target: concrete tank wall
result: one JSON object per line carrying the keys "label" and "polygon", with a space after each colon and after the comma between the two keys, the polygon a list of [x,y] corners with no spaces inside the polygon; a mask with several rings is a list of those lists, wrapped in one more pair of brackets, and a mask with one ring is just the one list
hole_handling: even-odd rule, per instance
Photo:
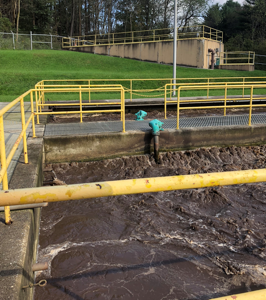
{"label": "concrete tank wall", "polygon": [[[70,48],[70,50],[75,51],[87,52],[97,54],[125,58],[147,61],[166,64],[173,64],[173,41],[162,42],[146,43],[125,44],[117,45],[119,44],[104,46],[91,46],[75,48]],[[208,51],[208,48],[214,49],[217,48],[221,51],[224,51],[223,43],[216,41],[199,38],[197,39],[177,40],[177,65],[189,66],[199,68],[203,68],[207,69],[210,62]]]}

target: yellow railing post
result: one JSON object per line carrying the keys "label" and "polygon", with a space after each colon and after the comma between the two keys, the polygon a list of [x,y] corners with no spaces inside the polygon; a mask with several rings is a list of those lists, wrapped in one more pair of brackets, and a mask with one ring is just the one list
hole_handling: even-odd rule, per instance
{"label": "yellow railing post", "polygon": [[91,95],[90,84],[90,80],[88,80],[89,94],[89,102],[91,102]]}
{"label": "yellow railing post", "polygon": [[165,119],[167,119],[167,111],[166,113],[167,109],[167,84],[165,85],[164,94],[164,111]]}
{"label": "yellow railing post", "polygon": [[132,44],[134,41],[134,32],[132,30]]}
{"label": "yellow railing post", "polygon": [[208,86],[207,91],[207,98],[209,98],[209,79],[208,77],[207,82]]}
{"label": "yellow railing post", "polygon": [[244,97],[245,89],[244,85],[245,83],[245,77],[243,77],[243,84],[242,93],[242,97]]}
{"label": "yellow railing post", "polygon": [[132,103],[132,95],[133,85],[133,81],[134,80],[130,79],[130,100]]}
{"label": "yellow railing post", "polygon": [[[44,104],[45,102],[45,95],[44,91],[42,93],[42,99],[41,103]],[[43,91],[44,89],[44,81],[42,81],[42,89]],[[43,104],[42,107],[43,109]]]}
{"label": "yellow railing post", "polygon": [[[41,90],[40,92],[41,88],[41,85],[39,85],[38,88],[38,99],[42,98],[41,97]],[[36,97],[36,99],[37,99],[37,98]]]}
{"label": "yellow railing post", "polygon": [[224,107],[224,116],[226,116],[226,110],[227,96],[227,81],[225,84],[225,92]]}
{"label": "yellow railing post", "polygon": [[[27,164],[28,164],[28,160],[27,145],[27,135],[26,130],[23,135],[23,141],[24,157],[24,163]],[[25,111],[24,102],[24,98],[21,98],[20,103],[21,112],[21,116],[22,130],[26,129],[25,128]]]}
{"label": "yellow railing post", "polygon": [[96,33],[94,39],[94,43],[96,46],[96,40],[97,42],[96,37]]}
{"label": "yellow railing post", "polygon": [[125,89],[124,91],[123,87],[121,87],[121,105],[122,105],[121,109],[123,118],[122,120],[123,128],[122,132],[124,133],[125,131]]}
{"label": "yellow railing post", "polygon": [[253,86],[251,86],[250,94],[250,98],[249,113],[249,126],[251,126],[251,122],[252,110],[253,94]]}
{"label": "yellow railing post", "polygon": [[35,119],[34,108],[33,97],[33,93],[31,90],[30,95],[31,106],[32,122],[32,137],[34,138],[36,137],[35,126]]}
{"label": "yellow railing post", "polygon": [[180,91],[181,87],[178,88],[177,99],[177,130],[179,130],[179,111],[180,97]]}
{"label": "yellow railing post", "polygon": [[155,41],[155,30],[153,30],[153,41]]}
{"label": "yellow railing post", "polygon": [[[36,108],[37,124],[41,124],[39,122],[39,113],[38,115],[39,110],[39,108],[38,110],[39,104],[38,104],[40,99],[39,97],[38,99],[36,94],[36,99],[34,100],[36,100],[35,104]],[[39,94],[40,96],[40,91]]]}
{"label": "yellow railing post", "polygon": [[42,90],[41,94],[42,92],[42,97],[40,103],[38,105],[40,114],[41,112],[42,114],[42,109],[43,107],[42,102],[43,104],[44,94],[45,92],[43,87],[42,86]]}
{"label": "yellow railing post", "polygon": [[120,106],[121,114],[121,121],[123,121],[123,102],[122,89],[120,91],[120,102],[121,106],[120,104],[121,108]]}
{"label": "yellow railing post", "polygon": [[172,80],[170,80],[170,102],[172,99]]}
{"label": "yellow railing post", "polygon": [[[1,150],[0,148],[1,160],[1,169],[5,169],[7,168],[6,157],[5,142],[4,129],[3,116],[0,116],[0,144]],[[5,223],[9,225],[10,223],[11,225],[12,221],[10,213],[10,208],[9,206],[5,206],[4,208],[5,216]],[[3,175],[2,182],[3,190],[8,190],[8,184],[7,169],[6,171]]]}
{"label": "yellow railing post", "polygon": [[114,43],[114,33],[112,34],[113,38],[113,45]]}
{"label": "yellow railing post", "polygon": [[80,123],[84,122],[83,121],[82,114],[82,97],[81,86],[79,86],[79,96],[80,110]]}
{"label": "yellow railing post", "polygon": [[[35,97],[36,105],[37,107],[38,96],[38,94],[40,98],[40,90],[39,92],[40,89],[38,85],[38,90],[39,91],[35,90]],[[38,119],[39,121],[38,117],[39,117],[37,114],[37,124],[39,124],[38,121],[39,123]]]}

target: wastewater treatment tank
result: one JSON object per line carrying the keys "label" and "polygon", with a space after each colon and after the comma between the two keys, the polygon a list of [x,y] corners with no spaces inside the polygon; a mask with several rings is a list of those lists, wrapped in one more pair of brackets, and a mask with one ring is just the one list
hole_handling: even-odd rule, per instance
{"label": "wastewater treatment tank", "polygon": [[[47,279],[47,286],[35,288],[35,300],[52,299],[173,299],[185,300],[196,299],[201,300],[244,292],[265,287],[265,242],[266,200],[264,183],[174,191],[132,195],[126,195],[50,204],[42,210],[40,236],[38,254],[38,262],[49,262],[49,270],[38,273],[36,280]],[[78,162],[55,164],[47,164],[44,171],[45,185],[83,183],[113,180],[230,171],[265,168],[266,146],[240,147],[233,146],[225,148],[204,148],[191,151],[160,153],[160,164],[156,164],[152,155],[144,155],[89,162]]]}

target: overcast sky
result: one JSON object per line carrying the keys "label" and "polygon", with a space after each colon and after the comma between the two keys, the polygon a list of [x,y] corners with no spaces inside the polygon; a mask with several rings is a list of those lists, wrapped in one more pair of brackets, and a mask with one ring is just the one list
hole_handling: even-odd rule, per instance
{"label": "overcast sky", "polygon": [[[223,4],[228,0],[213,0],[213,3],[216,3]],[[243,0],[234,0],[235,2],[239,2],[241,4],[245,1]]]}

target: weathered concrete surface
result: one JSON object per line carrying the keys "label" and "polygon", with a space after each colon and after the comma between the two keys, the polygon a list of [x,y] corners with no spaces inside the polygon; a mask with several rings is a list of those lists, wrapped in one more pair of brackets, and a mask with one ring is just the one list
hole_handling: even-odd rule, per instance
{"label": "weathered concrete surface", "polygon": [[13,299],[30,299],[32,295],[32,289],[22,290],[22,286],[27,285],[31,282],[33,282],[33,274],[30,270],[31,261],[29,258],[33,258],[33,248],[29,246],[32,245],[34,241],[34,216],[32,210],[25,210],[19,211],[12,212],[12,216],[14,223],[10,226],[6,226],[4,223],[4,217],[2,213],[0,219],[1,220],[0,227],[1,240],[0,251],[0,300]]}
{"label": "weathered concrete surface", "polygon": [[[124,133],[91,134],[76,136],[58,136],[44,137],[45,159],[47,163],[78,161],[87,161],[108,158],[118,157],[124,155],[134,155],[138,154],[149,153],[153,151],[153,138],[150,131],[145,132],[137,131],[131,131]],[[166,130],[160,133],[160,151],[179,150],[184,150],[202,147],[221,146],[235,145],[238,146],[251,145],[265,143],[266,133],[266,126],[236,126],[220,128],[192,128],[180,130]]]}
{"label": "weathered concrete surface", "polygon": [[[158,41],[156,42],[148,42],[128,44],[100,45],[95,46],[75,47],[69,49],[75,51],[85,52],[103,55],[147,61],[166,64],[173,64],[173,41]],[[224,50],[224,44],[218,41],[201,38],[196,38],[192,39],[177,40],[177,65],[189,66],[208,69],[211,62],[210,62],[208,50],[209,48],[214,49],[218,48],[220,52]]]}
{"label": "weathered concrete surface", "polygon": [[[12,299],[27,300],[32,298],[33,293],[33,289],[29,289],[23,290],[22,287],[34,282],[33,273],[31,270],[31,266],[36,257],[36,251],[38,243],[39,224],[40,216],[40,208],[10,212],[13,221],[12,225],[8,226],[4,224],[4,213],[0,213],[0,235],[1,239],[0,246],[0,300]],[[28,139],[28,144],[29,164],[25,165],[23,153],[20,157],[17,164],[9,185],[9,189],[16,188],[26,188],[42,185],[42,171],[43,149],[43,141],[41,137],[38,139]]]}

